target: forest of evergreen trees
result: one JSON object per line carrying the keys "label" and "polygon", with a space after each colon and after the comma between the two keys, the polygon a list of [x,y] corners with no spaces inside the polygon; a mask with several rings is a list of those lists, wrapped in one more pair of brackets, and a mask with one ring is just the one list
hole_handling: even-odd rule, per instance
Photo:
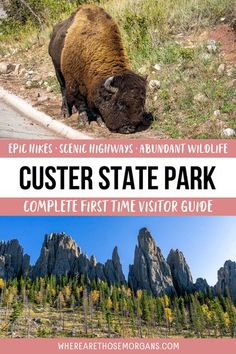
{"label": "forest of evergreen trees", "polygon": [[127,286],[110,286],[105,282],[90,282],[82,277],[80,279],[64,277],[58,279],[54,276],[37,279],[34,281],[24,278],[5,281],[0,278],[0,337],[57,337],[61,336],[82,337],[165,337],[173,336],[184,337],[236,337],[236,309],[229,297],[215,297],[210,292],[206,294],[202,293],[188,294],[184,296],[171,298],[166,295],[159,297],[149,296],[145,291],[139,290],[134,294]]}

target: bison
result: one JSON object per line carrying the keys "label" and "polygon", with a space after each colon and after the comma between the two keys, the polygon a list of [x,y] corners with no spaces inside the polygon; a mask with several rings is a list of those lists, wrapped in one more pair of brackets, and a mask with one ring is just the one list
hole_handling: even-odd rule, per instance
{"label": "bison", "polygon": [[151,114],[145,113],[144,109],[146,97],[146,79],[133,72],[130,68],[127,56],[123,47],[119,28],[110,16],[99,6],[88,4],[82,6],[69,18],[54,27],[49,46],[49,52],[54,65],[57,78],[60,84],[63,99],[62,110],[64,116],[68,117],[72,116],[73,106],[77,110],[84,123],[96,117],[103,121],[111,131],[122,133],[134,133],[139,126],[149,126],[152,119]]}

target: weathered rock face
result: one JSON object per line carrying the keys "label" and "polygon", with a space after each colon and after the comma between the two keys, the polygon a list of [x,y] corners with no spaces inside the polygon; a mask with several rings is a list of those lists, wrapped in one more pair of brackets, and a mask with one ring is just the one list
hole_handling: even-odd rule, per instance
{"label": "weathered rock face", "polygon": [[5,258],[4,256],[0,256],[0,278],[6,279],[4,278],[6,278],[5,269]]}
{"label": "weathered rock face", "polygon": [[234,262],[229,260],[225,262],[223,267],[219,269],[218,274],[218,280],[216,285],[215,286],[215,290],[217,295],[227,295],[231,297],[235,305],[236,303],[236,262]]}
{"label": "weathered rock face", "polygon": [[95,257],[96,256],[93,256],[89,259],[87,255],[81,253],[78,258],[77,262],[76,263],[75,271],[78,275],[82,275],[90,280],[98,280],[107,281],[106,277],[104,273],[104,265],[98,262],[98,264]]}
{"label": "weathered rock face", "polygon": [[107,261],[105,264],[104,268],[104,272],[109,284],[113,285],[114,284],[125,284],[126,282],[123,272],[122,267],[118,253],[118,251],[117,247],[115,247],[112,254],[112,259]]}
{"label": "weathered rock face", "polygon": [[[69,236],[64,233],[57,234],[53,233],[45,236],[40,255],[34,267],[30,267],[30,257],[26,254],[24,254],[23,249],[17,240],[13,240],[6,242],[0,242],[0,278],[7,279],[11,279],[15,277],[26,276],[33,278],[54,275],[58,276],[62,275],[83,276],[90,281],[95,280],[107,281],[110,285],[126,283],[118,253],[117,246],[113,251],[111,259],[107,260],[105,264],[97,262],[95,256],[89,257],[81,252],[75,241]],[[226,261],[224,265],[218,272],[218,281],[214,288],[209,286],[205,279],[198,278],[194,285],[189,267],[182,252],[171,250],[166,261],[147,228],[140,229],[138,237],[138,244],[135,249],[134,264],[130,266],[128,279],[129,285],[135,292],[139,289],[145,289],[147,292],[156,296],[164,294],[172,295],[172,294],[198,291],[205,292],[211,290],[214,295],[226,295],[230,296],[236,306],[236,262]]]}
{"label": "weathered rock face", "polygon": [[23,249],[17,239],[16,241],[15,239],[7,242],[0,242],[0,277],[4,279],[8,279],[23,275],[28,275],[29,270],[30,266],[29,264],[30,260],[29,256],[23,254]]}
{"label": "weathered rock face", "polygon": [[156,244],[149,231],[145,228],[140,230],[138,237],[138,246],[136,246],[134,260],[134,264],[130,266],[129,273],[128,281],[131,288],[135,291],[139,289],[143,289],[147,290],[147,292],[156,296],[166,293],[168,295],[176,293],[173,283],[170,268],[163,256],[160,249],[156,245]]}
{"label": "weathered rock face", "polygon": [[[32,271],[32,278],[47,276],[45,275],[54,275],[58,276],[63,275],[74,275],[83,276],[91,281],[92,279],[106,281],[111,284],[124,284],[125,280],[117,249],[116,247],[113,252],[112,259],[107,261],[105,265],[96,262],[95,256],[93,256],[89,259],[87,255],[82,253],[80,249],[72,238],[63,233],[59,234],[54,234],[46,235],[41,251],[41,253]],[[27,263],[27,259],[25,259],[25,263]],[[1,266],[1,259],[0,261],[0,268]]]}
{"label": "weathered rock face", "polygon": [[194,284],[194,291],[206,293],[210,288],[206,280],[206,279],[201,278],[197,278],[196,282]]}
{"label": "weathered rock face", "polygon": [[90,260],[87,255],[81,254],[78,258],[75,269],[76,269],[77,274],[82,275],[86,277],[91,280],[95,279],[96,280],[106,281],[110,284],[125,284],[125,279],[119,257],[117,248],[115,248],[112,255],[112,259],[109,260],[108,259],[104,266],[102,263],[96,262],[96,259],[93,255]]}
{"label": "weathered rock face", "polygon": [[170,267],[171,272],[174,286],[178,294],[184,294],[185,292],[189,293],[193,291],[193,281],[190,269],[182,252],[178,250],[179,249],[175,250],[172,249],[169,254],[167,258],[167,262]]}
{"label": "weathered rock face", "polygon": [[34,267],[33,266],[32,277],[34,278],[53,274],[57,276],[63,275],[67,275],[72,274],[73,270],[74,270],[75,262],[79,255],[79,250],[74,240],[70,237],[63,233],[59,234],[53,234],[46,235],[41,251],[40,255]]}
{"label": "weathered rock face", "polygon": [[74,270],[78,275],[83,275],[85,276],[89,275],[90,261],[87,255],[88,254],[85,254],[81,253],[76,261],[75,265]]}

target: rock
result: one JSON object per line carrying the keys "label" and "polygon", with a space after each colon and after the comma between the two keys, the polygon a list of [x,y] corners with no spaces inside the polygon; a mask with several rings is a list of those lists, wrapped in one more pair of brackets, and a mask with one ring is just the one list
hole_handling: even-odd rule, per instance
{"label": "rock", "polygon": [[232,77],[235,69],[233,68],[231,68],[227,70],[227,75],[228,77]]}
{"label": "rock", "polygon": [[192,292],[193,288],[193,281],[190,269],[188,265],[182,252],[178,250],[179,249],[175,250],[172,249],[169,254],[167,258],[167,262],[170,267],[171,272],[173,280],[173,284],[178,294],[181,295],[187,292],[188,293]]}
{"label": "rock", "polygon": [[32,81],[28,80],[27,82],[26,80],[25,87],[26,88],[28,89],[32,87]]}
{"label": "rock", "polygon": [[114,284],[125,284],[126,282],[121,265],[117,247],[115,247],[112,254],[112,259],[107,261],[105,264],[104,268],[104,272],[109,284],[113,285]]}
{"label": "rock", "polygon": [[96,265],[96,280],[106,281],[107,279],[104,273],[104,266],[103,264],[98,262]]}
{"label": "rock", "polygon": [[141,68],[140,67],[138,71],[141,75],[145,75],[148,71],[148,69],[147,65],[143,65]]}
{"label": "rock", "polygon": [[225,72],[226,67],[225,64],[221,63],[223,64],[220,64],[217,70],[217,71],[219,75],[223,75]]}
{"label": "rock", "polygon": [[214,54],[216,53],[218,49],[217,46],[217,42],[214,40],[209,40],[207,43],[207,50],[210,54]]}
{"label": "rock", "polygon": [[69,275],[73,273],[76,260],[79,257],[77,244],[75,242],[72,238],[64,233],[51,233],[53,234],[46,235],[42,246],[40,255],[32,271],[33,278],[51,275],[61,276],[62,275]]}
{"label": "rock", "polygon": [[21,70],[21,64],[17,64],[15,67],[13,74],[17,76],[20,74]]}
{"label": "rock", "polygon": [[51,71],[47,73],[47,77],[50,78],[51,78],[55,77],[55,73],[52,71]]}
{"label": "rock", "polygon": [[34,81],[39,81],[37,82],[42,81],[42,76],[38,74],[32,77],[33,82]]}
{"label": "rock", "polygon": [[46,88],[46,92],[49,93],[53,92],[53,88],[49,86]]}
{"label": "rock", "polygon": [[215,290],[217,295],[225,295],[230,296],[235,305],[236,305],[236,262],[234,262],[230,260],[229,260],[225,262],[223,267],[219,269],[218,274],[218,280],[215,286]]}
{"label": "rock", "polygon": [[194,96],[194,101],[200,103],[205,103],[209,101],[206,95],[201,93],[197,94]]}
{"label": "rock", "polygon": [[230,80],[230,81],[226,83],[225,87],[228,88],[234,88],[232,87],[236,86],[236,79],[232,79],[234,80]]}
{"label": "rock", "polygon": [[77,274],[82,275],[88,276],[89,275],[90,261],[87,255],[88,254],[83,254],[81,253],[78,258],[76,262],[75,268],[74,268]]}
{"label": "rock", "polygon": [[[6,242],[0,242],[0,278],[6,279],[12,279],[16,277],[26,276],[32,279],[39,277],[54,275],[58,277],[65,275],[77,277],[83,275],[85,281],[89,284],[92,280],[101,281],[106,281],[111,285],[115,284],[119,285],[126,284],[119,256],[117,247],[114,248],[111,258],[104,265],[96,261],[95,255],[90,257],[82,253],[80,249],[72,238],[64,233],[53,233],[45,236],[40,255],[34,267],[30,267],[30,257],[26,254],[24,254],[23,249],[17,240],[13,240]],[[138,244],[135,249],[134,264],[130,266],[128,280],[129,285],[135,293],[139,288],[145,290],[150,294],[157,296],[165,294],[169,295],[182,294],[189,292],[201,291],[207,293],[210,289],[213,295],[227,295],[231,297],[236,305],[236,262],[229,261],[225,262],[224,266],[218,272],[218,281],[214,288],[208,286],[206,279],[198,278],[195,284],[193,284],[191,273],[183,254],[178,250],[171,250],[169,254],[166,262],[160,250],[157,246],[149,231],[145,227],[139,231],[138,240]]]}
{"label": "rock", "polygon": [[163,256],[160,249],[157,246],[149,231],[145,227],[139,231],[138,240],[138,246],[136,246],[134,258],[134,264],[130,265],[129,272],[128,281],[129,285],[135,292],[139,289],[144,289],[150,294],[157,296],[162,294],[166,294],[170,295],[176,293],[173,283],[170,268]]}
{"label": "rock", "polygon": [[157,71],[161,71],[162,68],[160,64],[156,64],[152,67]]}
{"label": "rock", "polygon": [[89,259],[87,255],[82,253],[81,253],[78,258],[76,262],[76,264],[74,270],[75,273],[81,276],[82,275],[86,278],[84,279],[89,279],[90,281],[94,280],[107,281],[107,279],[104,273],[104,265],[98,262],[97,264],[95,256],[93,256]]}
{"label": "rock", "polygon": [[224,129],[222,133],[223,137],[228,137],[226,138],[231,137],[235,136],[235,130],[230,128],[225,128],[227,129]]}
{"label": "rock", "polygon": [[213,116],[215,117],[219,117],[221,114],[220,110],[217,110],[213,112]]}
{"label": "rock", "polygon": [[88,277],[90,280],[96,279],[96,263],[97,265],[96,259],[94,255],[92,255],[89,262],[89,266]]}
{"label": "rock", "polygon": [[37,81],[29,80],[27,82],[26,80],[25,87],[26,89],[30,89],[39,87],[39,83]]}
{"label": "rock", "polygon": [[6,261],[6,257],[4,256],[0,256],[0,278],[5,279],[7,279],[6,271],[5,269]]}
{"label": "rock", "polygon": [[29,276],[31,270],[30,263],[30,256],[26,254],[23,256],[22,267],[22,275],[27,276]]}
{"label": "rock", "polygon": [[196,282],[194,284],[194,291],[206,293],[209,289],[210,288],[206,280],[206,279],[201,278],[197,278]]}
{"label": "rock", "polygon": [[11,50],[11,54],[13,55],[18,53],[19,50],[16,48],[15,48]]}
{"label": "rock", "polygon": [[46,96],[42,96],[38,97],[38,101],[39,103],[43,103],[49,100],[49,97],[45,95]]}
{"label": "rock", "polygon": [[15,65],[10,63],[5,62],[1,62],[0,65],[0,74],[8,74],[14,71],[15,69]]}
{"label": "rock", "polygon": [[203,53],[201,57],[203,60],[208,61],[211,57],[209,53]]}
{"label": "rock", "polygon": [[160,89],[161,85],[160,81],[158,80],[150,80],[149,84],[149,88],[152,90]]}
{"label": "rock", "polygon": [[28,255],[24,255],[22,246],[19,244],[18,240],[14,240],[16,239],[6,242],[0,242],[0,277],[4,279],[11,279],[15,277],[27,275],[29,270],[29,262],[30,260]]}
{"label": "rock", "polygon": [[15,64],[9,64],[8,67],[8,72],[6,73],[10,73],[14,71],[16,66]]}

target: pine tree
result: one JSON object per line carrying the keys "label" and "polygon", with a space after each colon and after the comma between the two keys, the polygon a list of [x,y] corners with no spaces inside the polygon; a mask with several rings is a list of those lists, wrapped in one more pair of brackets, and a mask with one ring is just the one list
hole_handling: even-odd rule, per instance
{"label": "pine tree", "polygon": [[15,325],[22,312],[22,304],[17,302],[15,302],[12,307],[12,312],[9,318],[10,327],[11,331],[11,336],[13,336],[13,332],[15,327]]}
{"label": "pine tree", "polygon": [[156,321],[159,326],[161,326],[162,322],[163,322],[163,318],[164,314],[162,301],[161,301],[160,297],[157,297],[156,302]]}
{"label": "pine tree", "polygon": [[208,332],[208,336],[210,337],[211,333],[211,328],[216,325],[216,318],[214,312],[210,310],[207,304],[202,304],[201,307],[206,328]]}
{"label": "pine tree", "polygon": [[216,325],[219,330],[221,338],[222,337],[223,337],[225,333],[225,323],[224,312],[222,307],[218,298],[216,298],[212,301],[212,305],[211,307],[214,312],[215,312],[216,320]]}
{"label": "pine tree", "polygon": [[59,309],[60,317],[61,326],[64,330],[64,316],[62,310],[65,305],[65,300],[62,292],[60,291],[58,295],[56,301],[58,311]]}
{"label": "pine tree", "polygon": [[179,307],[179,302],[177,296],[174,300],[174,316],[175,328],[177,333],[181,333],[182,327],[182,321],[183,323],[181,311]]}
{"label": "pine tree", "polygon": [[185,305],[183,297],[180,297],[178,300],[180,312],[181,312],[181,325],[183,329],[187,329],[188,324],[188,320],[187,311],[185,307]]}
{"label": "pine tree", "polygon": [[195,295],[191,295],[191,302],[190,306],[191,310],[191,316],[193,325],[193,329],[198,337],[202,337],[203,336],[204,326],[204,318],[201,306],[197,298],[197,297],[196,293]]}
{"label": "pine tree", "polygon": [[0,280],[0,307],[4,306],[3,305],[4,293],[5,287],[5,283],[3,279],[1,277]]}
{"label": "pine tree", "polygon": [[83,307],[84,323],[84,328],[86,336],[88,335],[88,294],[86,286],[83,292]]}
{"label": "pine tree", "polygon": [[174,319],[174,316],[172,311],[171,308],[167,307],[165,307],[164,312],[165,317],[166,321],[166,325],[168,329],[168,333],[170,333],[171,325]]}
{"label": "pine tree", "polygon": [[234,306],[230,298],[227,298],[225,301],[226,309],[228,316],[229,322],[229,326],[230,334],[232,338],[236,337],[236,311]]}
{"label": "pine tree", "polygon": [[106,303],[106,312],[105,317],[107,322],[108,330],[108,337],[112,336],[111,335],[111,321],[112,319],[111,312],[113,304],[111,299],[112,298],[108,297]]}

